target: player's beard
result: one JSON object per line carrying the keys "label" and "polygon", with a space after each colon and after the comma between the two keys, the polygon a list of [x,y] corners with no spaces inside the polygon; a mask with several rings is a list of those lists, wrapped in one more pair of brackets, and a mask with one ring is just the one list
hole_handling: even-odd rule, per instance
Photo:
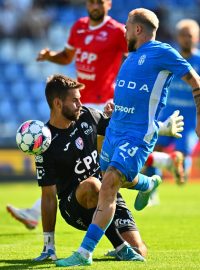
{"label": "player's beard", "polygon": [[181,50],[183,53],[188,54],[192,52],[192,48],[190,47],[182,47]]}
{"label": "player's beard", "polygon": [[105,14],[103,13],[99,13],[99,11],[93,11],[89,13],[88,14],[90,19],[96,22],[101,21],[103,21]]}
{"label": "player's beard", "polygon": [[79,119],[80,113],[80,109],[78,109],[75,111],[70,110],[67,106],[63,106],[62,108],[62,112],[61,112],[63,116],[64,117],[68,120],[75,121]]}
{"label": "player's beard", "polygon": [[128,51],[131,52],[136,51],[136,41],[137,43],[136,39],[132,38],[132,39],[128,41]]}

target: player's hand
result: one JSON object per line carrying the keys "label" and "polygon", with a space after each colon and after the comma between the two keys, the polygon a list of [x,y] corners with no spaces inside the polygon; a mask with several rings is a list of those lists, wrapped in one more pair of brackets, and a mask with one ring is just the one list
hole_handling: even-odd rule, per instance
{"label": "player's hand", "polygon": [[53,261],[57,260],[56,252],[55,251],[55,247],[53,246],[48,245],[50,246],[44,246],[42,253],[39,255],[41,256],[39,256],[34,259],[32,260],[34,261],[38,261],[36,262],[43,261],[49,259],[53,260]]}
{"label": "player's hand", "polygon": [[110,102],[107,102],[104,108],[104,113],[108,116],[106,117],[111,117],[112,115],[112,113],[114,109],[114,103],[109,101]]}
{"label": "player's hand", "polygon": [[159,130],[159,135],[170,136],[177,137],[175,138],[180,138],[182,137],[181,133],[184,129],[184,120],[183,122],[184,117],[181,115],[179,110],[177,110],[163,122],[159,122],[160,129]]}
{"label": "player's hand", "polygon": [[38,61],[43,61],[48,60],[50,56],[50,52],[49,48],[44,48],[46,49],[42,49],[39,53],[36,59]]}

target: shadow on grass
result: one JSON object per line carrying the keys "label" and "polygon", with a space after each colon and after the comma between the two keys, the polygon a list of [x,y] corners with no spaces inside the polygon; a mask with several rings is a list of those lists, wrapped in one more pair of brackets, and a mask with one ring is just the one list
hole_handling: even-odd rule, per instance
{"label": "shadow on grass", "polygon": [[34,236],[38,234],[35,232],[31,233],[30,231],[26,231],[28,232],[23,233],[25,232],[21,233],[17,232],[19,233],[2,233],[1,232],[0,237],[4,237],[7,236],[5,237],[10,236],[8,237],[12,236],[10,237],[14,236],[18,236],[17,237],[26,235],[31,236],[31,235]]}
{"label": "shadow on grass", "polygon": [[[35,262],[31,260],[0,260],[0,264],[5,264],[4,266],[0,266],[0,269],[9,270],[16,269],[21,270],[26,269],[43,269],[50,268],[50,267],[55,265],[51,260],[40,262]],[[37,268],[36,267],[37,265]]]}
{"label": "shadow on grass", "polygon": [[113,257],[104,257],[100,258],[93,258],[93,261],[96,262],[100,262],[103,261],[101,262],[106,261],[104,262],[109,261],[118,261]]}
{"label": "shadow on grass", "polygon": [[[0,264],[5,264],[2,266],[0,266],[0,269],[8,270],[21,269],[19,270],[28,269],[38,269],[36,270],[50,268],[53,266],[55,266],[54,261],[53,263],[50,259],[47,261],[39,262],[35,262],[31,260],[0,260]],[[107,258],[94,258],[93,261],[96,262],[116,261],[116,259],[114,258],[109,257]],[[81,270],[81,268],[79,269]]]}

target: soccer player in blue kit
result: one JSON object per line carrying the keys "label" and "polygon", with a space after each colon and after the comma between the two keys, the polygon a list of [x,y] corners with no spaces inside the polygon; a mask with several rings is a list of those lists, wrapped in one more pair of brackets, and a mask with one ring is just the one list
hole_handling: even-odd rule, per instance
{"label": "soccer player in blue kit", "polygon": [[[187,179],[192,164],[192,160],[191,155],[194,148],[198,141],[198,138],[195,133],[196,120],[195,113],[196,109],[194,103],[193,98],[190,87],[183,81],[178,78],[174,78],[170,86],[166,109],[165,107],[158,118],[162,121],[168,117],[175,108],[179,110],[184,117],[184,131],[179,141],[174,138],[168,138],[165,136],[159,136],[158,140],[156,144],[156,150],[160,151],[164,150],[163,148],[173,144],[174,150],[182,152],[184,156],[184,165],[185,173],[184,173],[180,184],[184,184]],[[180,53],[192,66],[199,75],[200,73],[200,52],[197,48],[199,40],[199,26],[197,22],[191,19],[183,19],[178,22],[176,26],[176,34],[177,40],[179,47]],[[152,159],[148,163],[154,167],[148,167],[146,173],[150,176],[155,174],[155,167],[164,168],[169,169],[169,154],[161,152],[156,152],[151,154]],[[154,195],[152,198],[152,204],[154,204]]]}
{"label": "soccer player in blue kit", "polygon": [[115,107],[107,130],[101,154],[101,169],[105,172],[103,179],[96,210],[94,214],[92,222],[89,226],[86,234],[78,250],[71,257],[56,261],[56,265],[65,267],[74,266],[82,266],[92,264],[92,254],[96,246],[104,234],[114,215],[116,205],[115,201],[117,192],[121,187],[125,187],[139,191],[135,201],[135,210],[142,210],[148,203],[151,194],[161,182],[159,176],[148,177],[139,173],[145,162],[148,156],[152,151],[156,143],[158,127],[157,121],[160,110],[166,105],[167,89],[174,75],[186,81],[192,88],[197,110],[197,124],[196,131],[198,136],[200,136],[200,79],[198,75],[187,61],[182,58],[178,52],[169,45],[156,41],[155,40],[159,22],[157,17],[152,11],[142,8],[133,10],[129,13],[126,25],[126,37],[128,44],[129,54],[122,66],[118,74],[115,91],[114,100]]}

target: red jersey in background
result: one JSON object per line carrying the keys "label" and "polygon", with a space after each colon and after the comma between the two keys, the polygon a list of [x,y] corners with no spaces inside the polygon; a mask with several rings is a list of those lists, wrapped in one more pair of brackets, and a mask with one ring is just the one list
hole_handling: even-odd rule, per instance
{"label": "red jersey in background", "polygon": [[75,62],[77,73],[77,77],[78,81],[85,84],[85,89],[81,91],[81,99],[82,103],[92,103],[101,104],[113,98],[114,87],[114,83],[121,64],[123,55],[127,52],[127,45],[124,33],[125,33],[125,29],[123,25],[108,16],[107,16],[101,24],[95,27],[89,26],[89,17],[80,18],[72,27],[68,41],[66,45],[67,48],[76,50]]}

